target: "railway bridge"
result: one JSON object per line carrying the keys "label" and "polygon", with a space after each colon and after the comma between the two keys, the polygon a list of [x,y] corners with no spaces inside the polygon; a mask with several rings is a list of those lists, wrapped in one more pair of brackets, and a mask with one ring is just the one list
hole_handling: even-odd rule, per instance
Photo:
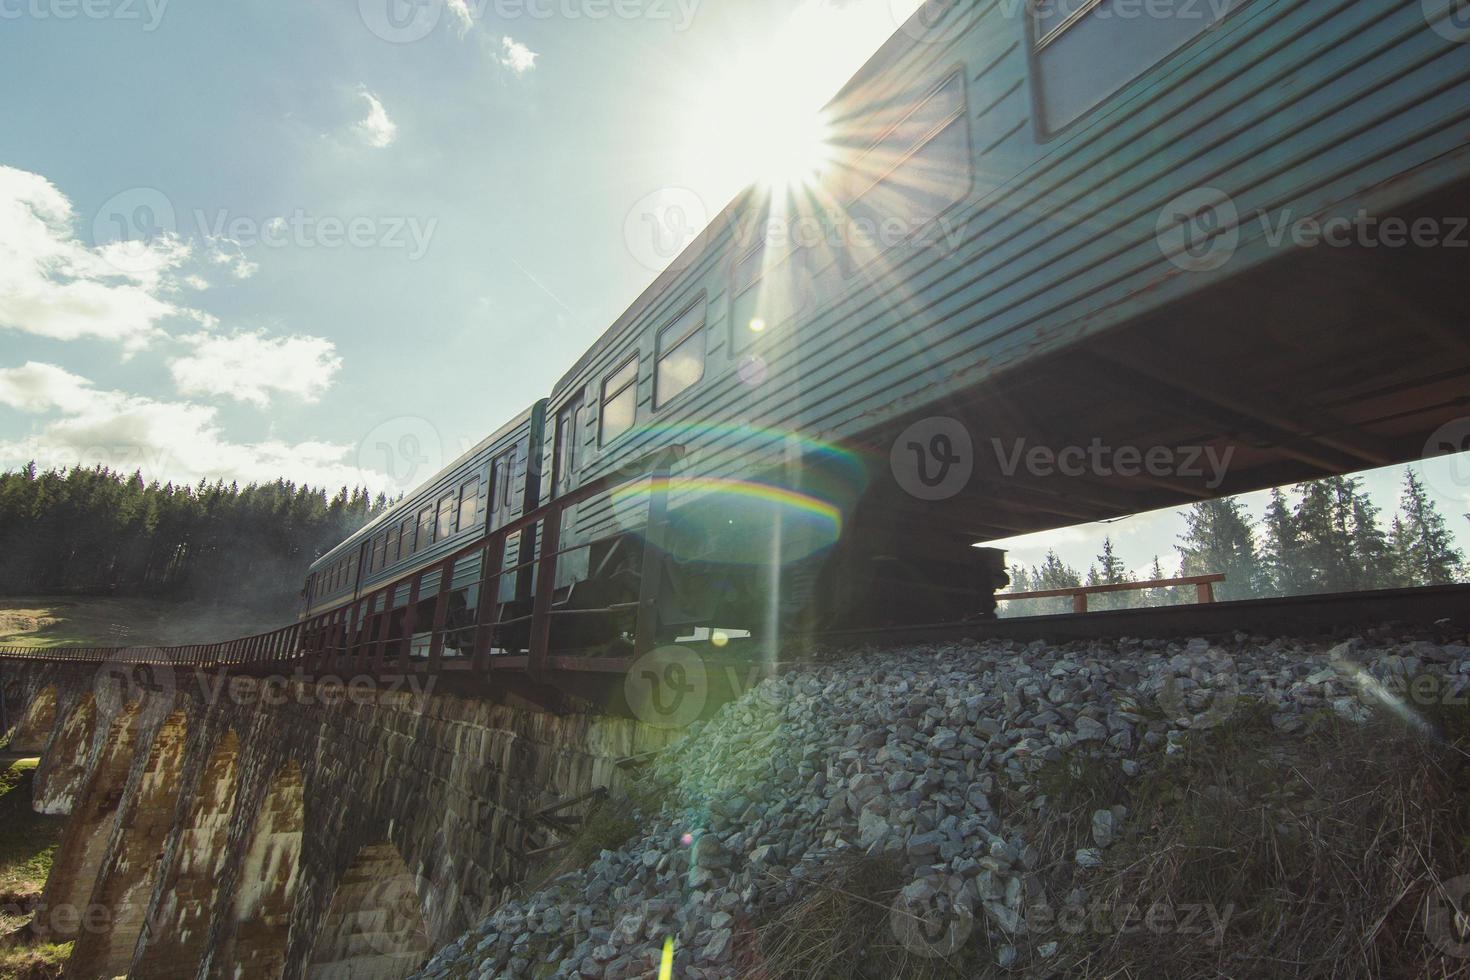
{"label": "railway bridge", "polygon": [[33,802],[39,812],[71,815],[30,929],[52,941],[75,940],[67,976],[78,978],[403,977],[478,919],[523,870],[527,852],[545,844],[547,830],[533,818],[537,810],[625,779],[620,762],[661,747],[671,734],[626,718],[587,713],[553,713],[530,704],[490,699],[427,675],[360,677],[253,675],[218,667],[172,665],[135,654],[127,657],[5,661],[1,667],[12,752],[39,755]]}
{"label": "railway bridge", "polygon": [[[536,862],[564,842],[601,795],[629,788],[643,762],[680,736],[682,726],[787,664],[755,641],[657,648],[636,661],[550,658],[545,671],[531,677],[518,657],[496,656],[479,668],[472,661],[321,658],[297,647],[295,628],[210,646],[163,649],[0,650],[0,728],[10,735],[8,753],[40,756],[32,804],[41,812],[69,816],[51,873],[30,925],[34,937],[75,943],[66,974],[74,980],[102,978],[404,978],[481,920]],[[1344,631],[1389,621],[1470,624],[1470,585],[1025,618],[789,638],[805,652],[843,645],[991,636],[1024,639]],[[666,702],[698,684],[696,705],[640,703],[637,691]]]}

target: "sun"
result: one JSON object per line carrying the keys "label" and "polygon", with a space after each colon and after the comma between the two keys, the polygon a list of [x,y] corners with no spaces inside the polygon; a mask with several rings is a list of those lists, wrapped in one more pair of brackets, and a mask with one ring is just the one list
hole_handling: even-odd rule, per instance
{"label": "sun", "polygon": [[807,186],[819,180],[833,161],[833,148],[830,128],[822,112],[803,111],[798,106],[787,110],[774,107],[767,112],[766,130],[759,138],[758,145],[751,148],[748,169],[763,186],[772,192]]}
{"label": "sun", "polygon": [[825,107],[859,67],[902,24],[901,12],[919,0],[799,0],[774,28],[765,23],[759,31],[733,20],[717,57],[690,67],[688,83],[680,86],[676,125],[682,137],[678,165],[690,183],[724,201],[753,184],[774,194],[812,185],[839,162],[835,129]]}

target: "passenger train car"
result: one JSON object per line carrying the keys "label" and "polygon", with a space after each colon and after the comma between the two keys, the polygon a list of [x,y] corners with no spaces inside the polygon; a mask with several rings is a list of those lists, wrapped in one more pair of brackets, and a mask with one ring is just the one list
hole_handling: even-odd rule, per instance
{"label": "passenger train car", "polygon": [[[833,99],[826,111],[835,158],[817,181],[778,192],[755,186],[736,198],[562,377],[547,399],[312,567],[307,618],[356,601],[462,536],[494,530],[494,515],[457,497],[472,480],[494,495],[493,462],[514,447],[513,515],[567,504],[558,514],[554,581],[540,582],[533,522],[500,584],[499,620],[524,622],[538,594],[567,614],[548,635],[554,648],[625,643],[642,617],[649,636],[666,639],[703,626],[762,630],[963,619],[990,614],[1005,577],[1003,553],[975,545],[1025,533],[1421,457],[1431,433],[1469,412],[1470,336],[1463,216],[1470,213],[1470,23],[1455,0],[1188,0],[1147,6],[1125,0],[927,3]],[[1100,449],[1081,473],[1056,464],[1071,451]],[[496,645],[518,649],[530,635],[506,628]],[[675,446],[679,457],[650,474],[648,460]]]}

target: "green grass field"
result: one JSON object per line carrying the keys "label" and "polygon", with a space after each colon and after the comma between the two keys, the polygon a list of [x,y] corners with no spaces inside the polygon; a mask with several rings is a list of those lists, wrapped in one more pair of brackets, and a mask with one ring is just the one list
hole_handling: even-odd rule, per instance
{"label": "green grass field", "polygon": [[69,596],[65,597],[0,597],[0,644],[42,648],[69,646],[162,646],[213,642],[261,632],[289,624],[294,619],[295,609],[268,611],[194,603],[181,603],[147,599]]}
{"label": "green grass field", "polygon": [[33,777],[38,759],[29,758],[16,761],[0,773],[0,977],[4,980],[53,980],[60,977],[72,944],[9,944],[3,940],[23,927],[29,917],[29,907],[39,896],[45,883],[66,818],[36,814],[31,807]]}

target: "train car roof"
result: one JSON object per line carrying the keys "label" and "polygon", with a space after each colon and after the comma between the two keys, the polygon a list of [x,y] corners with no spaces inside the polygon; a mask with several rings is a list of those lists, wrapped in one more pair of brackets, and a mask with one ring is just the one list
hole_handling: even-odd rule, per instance
{"label": "train car roof", "polygon": [[[628,308],[598,338],[561,377],[553,388],[551,396],[553,401],[567,389],[597,353],[678,281],[703,255],[718,231],[748,207],[758,188],[756,183],[740,191],[673,261],[645,288]],[[919,22],[923,12],[922,8],[893,33],[834,95],[824,106],[829,109],[870,81],[904,51],[917,46],[918,40],[907,31],[908,27]]]}
{"label": "train car roof", "polygon": [[546,400],[542,398],[456,458],[361,528],[312,562],[308,572],[315,572],[318,566],[337,559],[343,551],[356,547],[362,538],[370,536],[383,525],[398,519],[407,510],[415,509],[419,499],[426,489],[460,468],[471,459],[531,420],[537,409]]}

